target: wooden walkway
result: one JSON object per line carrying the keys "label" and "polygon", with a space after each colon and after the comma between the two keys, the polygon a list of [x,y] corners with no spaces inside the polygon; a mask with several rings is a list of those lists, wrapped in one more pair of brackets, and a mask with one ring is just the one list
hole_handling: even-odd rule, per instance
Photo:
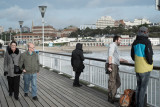
{"label": "wooden walkway", "polygon": [[73,80],[71,80],[68,78],[58,74],[52,71],[46,70],[48,69],[41,68],[38,77],[37,86],[38,84],[38,96],[39,100],[37,101],[33,101],[31,95],[31,93],[29,93],[29,97],[24,97],[23,86],[23,79],[21,75],[20,89],[19,100],[20,101],[16,101],[13,96],[11,98],[9,95],[7,90],[8,90],[7,80],[6,77],[3,76],[3,58],[0,58],[0,107],[115,107],[115,105],[110,104],[107,100],[107,96],[104,94],[96,90],[83,85],[83,86],[79,88],[75,87],[72,86]]}

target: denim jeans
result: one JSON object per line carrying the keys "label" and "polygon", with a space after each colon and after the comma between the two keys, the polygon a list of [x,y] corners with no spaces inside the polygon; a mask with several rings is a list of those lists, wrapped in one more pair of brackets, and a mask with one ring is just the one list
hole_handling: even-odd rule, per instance
{"label": "denim jeans", "polygon": [[30,81],[31,83],[31,87],[32,89],[31,94],[32,92],[32,97],[37,96],[37,73],[33,74],[25,74],[23,75],[24,85],[24,93],[28,93],[29,91]]}
{"label": "denim jeans", "polygon": [[136,73],[137,81],[136,96],[136,107],[144,107],[144,102],[145,94],[149,80],[150,74],[150,72],[145,72],[147,73]]}

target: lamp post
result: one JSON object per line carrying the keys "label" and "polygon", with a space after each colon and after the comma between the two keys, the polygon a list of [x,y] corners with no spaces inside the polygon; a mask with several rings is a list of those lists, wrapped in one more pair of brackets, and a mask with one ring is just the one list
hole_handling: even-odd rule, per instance
{"label": "lamp post", "polygon": [[47,6],[39,6],[39,9],[41,13],[42,19],[42,31],[43,43],[43,52],[44,50],[44,22],[45,24],[44,20],[44,16]]}
{"label": "lamp post", "polygon": [[11,41],[11,32],[12,28],[10,26],[9,30],[10,34],[10,43]]}
{"label": "lamp post", "polygon": [[23,21],[19,21],[20,29],[20,35],[21,39],[20,42],[21,44],[22,38],[22,29]]}

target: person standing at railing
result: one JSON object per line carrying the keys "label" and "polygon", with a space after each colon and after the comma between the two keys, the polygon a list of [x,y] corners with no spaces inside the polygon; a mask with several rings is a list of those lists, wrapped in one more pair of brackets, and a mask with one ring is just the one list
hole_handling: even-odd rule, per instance
{"label": "person standing at railing", "polygon": [[75,71],[75,78],[73,84],[74,87],[80,87],[83,85],[79,84],[79,79],[81,72],[83,72],[84,67],[85,67],[83,63],[84,59],[83,53],[82,44],[78,43],[76,45],[76,49],[72,51],[71,62],[72,68],[73,66],[73,71]]}
{"label": "person standing at railing", "polygon": [[[30,43],[28,45],[28,50],[27,50],[23,53],[22,53],[19,64],[20,68],[22,69],[24,73],[23,77],[24,83],[24,96],[26,97],[28,96],[30,83],[31,81],[32,92],[31,90],[33,100],[38,100],[37,93],[37,75],[39,72],[39,61],[38,54],[36,54],[34,50],[35,48],[34,44]],[[23,67],[23,63],[24,65],[24,70]]]}
{"label": "person standing at railing", "polygon": [[133,61],[135,61],[135,69],[137,80],[136,97],[136,107],[144,107],[144,102],[145,94],[147,87],[150,75],[150,73],[153,69],[153,52],[150,40],[148,38],[149,35],[148,28],[147,28],[143,26],[141,27],[140,27],[135,41],[133,42],[131,50],[131,56]]}
{"label": "person standing at railing", "polygon": [[110,44],[108,50],[108,57],[106,63],[108,63],[108,69],[110,73],[109,72],[108,87],[108,101],[112,103],[116,102],[115,101],[115,96],[117,92],[117,89],[120,87],[121,83],[119,73],[119,68],[120,62],[124,62],[128,63],[128,61],[121,58],[120,59],[120,54],[118,48],[119,44],[120,46],[121,41],[121,37],[119,36],[114,36],[113,41],[114,42]]}

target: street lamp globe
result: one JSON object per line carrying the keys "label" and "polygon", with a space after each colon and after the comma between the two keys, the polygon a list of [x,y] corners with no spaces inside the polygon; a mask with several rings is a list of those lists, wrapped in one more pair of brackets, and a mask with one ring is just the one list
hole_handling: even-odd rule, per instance
{"label": "street lamp globe", "polygon": [[24,21],[19,21],[20,28],[22,28],[23,22]]}
{"label": "street lamp globe", "polygon": [[39,6],[39,9],[41,13],[42,17],[43,19],[44,17],[44,16],[47,6]]}

